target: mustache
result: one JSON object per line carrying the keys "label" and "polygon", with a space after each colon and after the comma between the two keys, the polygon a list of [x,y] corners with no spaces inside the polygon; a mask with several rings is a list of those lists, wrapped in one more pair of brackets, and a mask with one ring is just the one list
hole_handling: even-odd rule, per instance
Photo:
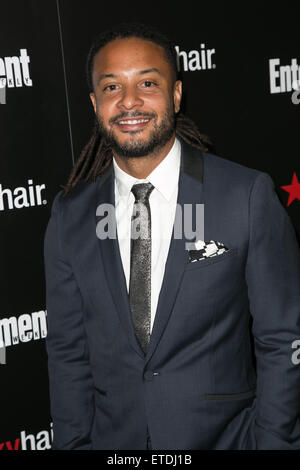
{"label": "mustache", "polygon": [[140,118],[156,118],[156,114],[155,113],[151,113],[141,112],[136,111],[134,112],[123,112],[116,116],[110,119],[108,123],[113,124],[120,120],[128,118],[127,119],[142,117]]}

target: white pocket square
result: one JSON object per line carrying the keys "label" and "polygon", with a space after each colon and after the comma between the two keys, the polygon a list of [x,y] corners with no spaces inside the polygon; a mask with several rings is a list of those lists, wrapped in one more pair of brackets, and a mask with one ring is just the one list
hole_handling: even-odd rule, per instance
{"label": "white pocket square", "polygon": [[207,258],[219,255],[228,250],[228,248],[221,242],[214,241],[206,242],[202,240],[197,240],[189,250],[189,262],[195,262],[200,261]]}

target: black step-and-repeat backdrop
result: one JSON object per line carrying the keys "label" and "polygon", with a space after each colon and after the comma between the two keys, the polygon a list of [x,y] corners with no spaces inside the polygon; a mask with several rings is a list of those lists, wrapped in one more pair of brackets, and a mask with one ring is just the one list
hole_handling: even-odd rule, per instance
{"label": "black step-and-repeat backdrop", "polygon": [[282,4],[279,10],[266,1],[257,6],[250,2],[237,6],[236,2],[182,2],[164,5],[160,2],[131,2],[115,4],[98,0],[75,1],[71,0],[33,0],[5,1],[1,2],[0,23],[0,238],[1,246],[0,281],[0,397],[1,403],[0,450],[42,450],[51,448],[52,430],[49,401],[45,339],[47,332],[47,313],[45,307],[45,286],[43,256],[43,240],[54,196],[65,182],[75,160],[89,137],[94,116],[85,81],[85,60],[91,42],[97,33],[118,22],[137,20],[160,27],[175,43],[184,86],[184,112],[196,121],[201,131],[211,137],[215,153],[223,157],[269,173],[274,180],[279,197],[291,218],[299,238],[300,232],[299,140],[300,106],[300,47],[297,10]]}

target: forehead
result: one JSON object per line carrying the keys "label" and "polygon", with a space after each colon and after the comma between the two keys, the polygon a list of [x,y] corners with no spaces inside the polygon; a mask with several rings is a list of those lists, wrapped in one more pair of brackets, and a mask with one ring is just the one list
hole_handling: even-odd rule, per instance
{"label": "forehead", "polygon": [[106,45],[95,55],[93,65],[93,75],[95,79],[97,74],[121,74],[137,70],[157,68],[162,74],[169,75],[171,74],[171,66],[167,60],[165,52],[163,48],[157,44],[150,41],[138,38],[128,38],[124,39],[116,39],[110,42]]}

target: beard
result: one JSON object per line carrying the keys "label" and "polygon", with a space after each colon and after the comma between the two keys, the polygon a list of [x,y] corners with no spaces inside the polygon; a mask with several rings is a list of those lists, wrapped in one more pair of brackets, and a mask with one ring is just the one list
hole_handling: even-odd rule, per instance
{"label": "beard", "polygon": [[98,116],[98,122],[99,130],[107,145],[109,145],[114,152],[121,157],[131,158],[142,157],[157,153],[164,147],[174,134],[176,125],[174,108],[170,107],[164,113],[161,123],[158,125],[155,121],[157,115],[153,113],[131,112],[124,112],[113,118],[109,121],[112,126],[117,120],[128,118],[154,118],[154,127],[147,140],[139,139],[139,135],[142,131],[127,131],[130,136],[130,140],[124,143],[120,143],[113,130],[109,130],[105,127],[101,116]]}

